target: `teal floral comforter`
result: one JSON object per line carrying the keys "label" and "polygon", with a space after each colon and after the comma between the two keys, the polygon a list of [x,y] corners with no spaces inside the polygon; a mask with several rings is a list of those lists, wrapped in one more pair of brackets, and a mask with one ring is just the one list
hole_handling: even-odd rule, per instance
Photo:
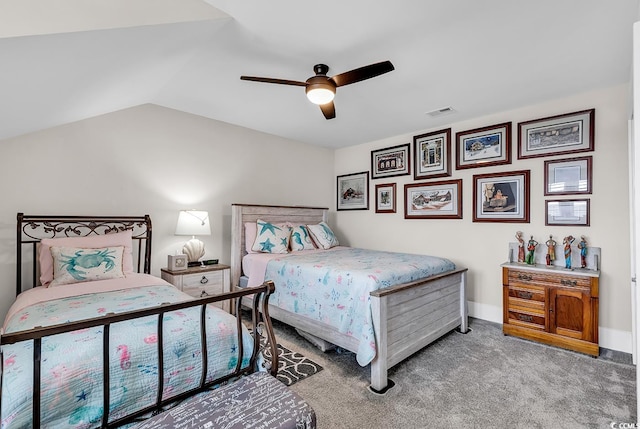
{"label": "teal floral comforter", "polygon": [[[103,412],[102,353],[102,326],[44,338],[42,342],[42,428],[88,428],[99,427]],[[118,323],[111,326],[110,343],[110,404],[109,411],[111,420],[154,403],[158,389],[157,316],[151,316]],[[32,305],[15,314],[5,327],[7,333],[100,316],[112,312],[120,312],[155,306],[168,302],[184,301],[190,298],[170,285],[159,285],[77,296]],[[200,310],[196,307],[164,314],[164,384],[163,397],[167,398],[199,385],[202,369],[202,359],[200,335]],[[3,356],[1,428],[31,428],[33,342],[29,341],[3,347]],[[235,369],[238,348],[236,318],[219,309],[209,306],[207,310],[208,381],[230,373]],[[243,328],[243,366],[248,365],[252,347],[252,337]]]}
{"label": "teal floral comforter", "polygon": [[402,283],[413,281],[455,269],[455,264],[446,259],[430,256],[369,250],[356,248],[335,248],[327,251],[304,254],[300,252],[280,257],[269,261],[265,274],[265,280],[273,280],[276,286],[269,303],[286,310],[332,326],[341,333],[354,337],[360,341],[356,357],[359,364],[363,367],[373,360],[376,354],[376,348],[369,292]]}

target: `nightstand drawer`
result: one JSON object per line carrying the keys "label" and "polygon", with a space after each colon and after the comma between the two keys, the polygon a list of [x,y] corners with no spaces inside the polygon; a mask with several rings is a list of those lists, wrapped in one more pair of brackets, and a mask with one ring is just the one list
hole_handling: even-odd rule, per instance
{"label": "nightstand drawer", "polygon": [[220,284],[216,284],[205,286],[195,287],[184,287],[183,292],[187,294],[197,298],[215,295],[223,293],[223,283],[218,283]]}
{"label": "nightstand drawer", "polygon": [[223,271],[215,271],[209,272],[185,275],[182,278],[182,285],[183,289],[193,288],[208,287],[215,285],[222,285],[223,281]]}

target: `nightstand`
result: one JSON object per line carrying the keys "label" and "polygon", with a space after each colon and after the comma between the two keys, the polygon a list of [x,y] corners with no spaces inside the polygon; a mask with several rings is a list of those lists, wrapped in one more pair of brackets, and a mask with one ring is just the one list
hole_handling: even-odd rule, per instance
{"label": "nightstand", "polygon": [[[177,288],[190,295],[197,298],[229,292],[230,292],[230,267],[222,264],[192,267],[183,270],[175,271],[164,268],[161,269],[161,278],[166,281],[172,284]],[[215,303],[229,313],[231,308],[229,300]]]}

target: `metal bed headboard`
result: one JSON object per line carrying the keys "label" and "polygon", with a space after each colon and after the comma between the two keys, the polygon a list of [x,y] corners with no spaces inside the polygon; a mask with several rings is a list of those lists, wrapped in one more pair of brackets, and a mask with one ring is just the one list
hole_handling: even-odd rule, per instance
{"label": "metal bed headboard", "polygon": [[136,271],[150,274],[152,226],[149,215],[139,216],[55,216],[28,215],[17,213],[17,233],[16,296],[22,292],[23,286],[22,264],[24,247],[31,246],[33,259],[32,270],[32,287],[38,285],[37,272],[38,260],[37,245],[43,238],[83,237],[121,232],[128,230],[132,230],[134,263]]}

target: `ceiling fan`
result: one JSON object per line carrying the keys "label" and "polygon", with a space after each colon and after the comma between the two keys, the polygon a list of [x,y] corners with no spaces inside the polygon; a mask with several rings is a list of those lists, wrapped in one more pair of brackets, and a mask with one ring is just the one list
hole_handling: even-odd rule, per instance
{"label": "ceiling fan", "polygon": [[304,81],[306,82],[281,79],[250,76],[241,76],[240,79],[243,80],[296,86],[304,86],[308,99],[313,103],[318,105],[327,120],[335,117],[335,107],[333,101],[337,87],[348,85],[378,76],[394,70],[393,64],[389,61],[385,61],[368,65],[330,77],[326,76],[330,68],[324,64],[315,64],[314,69],[315,75]]}

